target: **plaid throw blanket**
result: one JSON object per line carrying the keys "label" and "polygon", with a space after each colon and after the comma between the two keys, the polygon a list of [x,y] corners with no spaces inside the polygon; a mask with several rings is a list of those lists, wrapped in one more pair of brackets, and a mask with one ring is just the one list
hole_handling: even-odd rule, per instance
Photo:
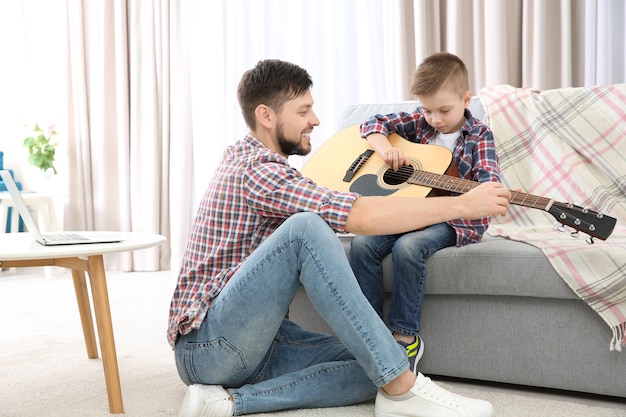
{"label": "plaid throw blanket", "polygon": [[593,244],[587,243],[584,234],[577,238],[566,225],[565,232],[556,231],[557,220],[545,211],[513,206],[506,217],[493,219],[488,233],[529,243],[541,249],[557,272],[576,294],[604,319],[614,333],[609,349],[621,351],[626,341],[626,84],[593,87],[569,88],[541,91],[504,85],[484,88],[479,93],[486,112],[485,121],[493,128],[504,182],[507,187],[565,203],[571,203],[617,218],[617,223],[611,236],[605,242],[596,238]]}

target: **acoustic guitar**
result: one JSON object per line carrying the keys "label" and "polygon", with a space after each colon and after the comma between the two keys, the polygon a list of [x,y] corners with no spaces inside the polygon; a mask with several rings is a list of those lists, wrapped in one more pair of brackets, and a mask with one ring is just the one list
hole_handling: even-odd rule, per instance
{"label": "acoustic guitar", "polygon": [[[454,172],[456,167],[452,163],[452,153],[446,148],[441,146],[411,143],[395,133],[389,136],[389,140],[393,146],[402,150],[409,163],[395,171],[373,150],[366,140],[361,138],[358,125],[353,125],[340,131],[330,138],[311,156],[302,169],[304,175],[320,185],[340,191],[355,192],[368,196],[386,196],[391,195],[417,197],[428,197],[434,189],[450,193],[463,194],[478,186],[478,182],[463,179],[450,174]],[[617,219],[570,203],[562,203],[552,199],[512,190],[511,204],[545,211],[552,215],[559,223],[605,241],[612,233]]]}

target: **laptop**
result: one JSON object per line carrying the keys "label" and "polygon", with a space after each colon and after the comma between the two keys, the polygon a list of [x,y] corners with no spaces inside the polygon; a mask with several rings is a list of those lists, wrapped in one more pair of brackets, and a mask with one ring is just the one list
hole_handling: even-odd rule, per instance
{"label": "laptop", "polygon": [[0,170],[0,176],[4,182],[17,210],[28,230],[37,242],[46,246],[97,243],[108,243],[121,241],[121,237],[103,232],[100,234],[96,232],[89,232],[88,235],[80,232],[59,232],[41,233],[35,220],[8,170]]}

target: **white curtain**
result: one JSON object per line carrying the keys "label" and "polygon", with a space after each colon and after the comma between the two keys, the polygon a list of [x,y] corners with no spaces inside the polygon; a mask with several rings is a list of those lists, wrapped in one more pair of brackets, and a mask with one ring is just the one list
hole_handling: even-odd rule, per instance
{"label": "white curtain", "polygon": [[622,83],[626,81],[626,32],[625,28],[626,16],[626,3],[622,0],[586,0],[585,5],[585,45],[584,70],[584,85],[601,85],[615,83]]}
{"label": "white curtain", "polygon": [[[401,9],[402,0],[381,1],[373,0],[319,0],[314,2],[303,0],[235,0],[212,2],[198,0],[194,2],[180,2],[171,30],[178,38],[178,56],[171,61],[172,79],[179,85],[172,89],[172,152],[180,141],[184,144],[170,160],[179,164],[173,171],[179,170],[180,182],[170,188],[177,213],[172,212],[171,222],[180,224],[180,234],[172,236],[172,265],[178,265],[187,237],[192,216],[225,147],[243,137],[247,132],[236,98],[236,88],[242,74],[262,59],[275,58],[293,62],[307,69],[314,81],[313,92],[315,109],[322,123],[313,134],[313,147],[318,146],[336,131],[340,112],[346,105],[357,102],[377,102],[408,98],[407,78],[413,66],[404,60],[405,38],[402,30],[381,30],[382,26],[389,27],[402,20]],[[294,157],[291,162],[300,167],[306,158]],[[396,66],[403,62],[403,71]]]}
{"label": "white curtain", "polygon": [[[65,211],[65,229],[119,230],[160,233],[169,237],[165,246],[107,258],[107,268],[129,270],[178,269],[196,206],[225,147],[244,136],[246,130],[236,98],[236,86],[243,72],[267,57],[291,61],[306,68],[313,77],[315,109],[322,123],[313,134],[313,147],[318,147],[336,131],[341,111],[348,104],[409,100],[410,77],[417,64],[433,51],[446,50],[460,55],[469,67],[474,95],[484,86],[503,83],[541,88],[624,82],[625,5],[619,0],[333,0],[143,0],[113,0],[98,2],[83,0],[19,0],[0,3],[0,18],[5,23],[19,20],[23,37],[11,44],[8,33],[1,40],[15,63],[32,62],[24,56],[43,50],[65,51],[47,66],[48,88],[39,88],[37,95],[56,94],[58,99],[34,107],[22,99],[21,113],[64,108],[63,117],[55,115],[66,143],[60,153],[69,195]],[[43,5],[66,13],[37,37],[33,37]],[[41,78],[35,71],[4,71],[1,78],[24,75],[16,85],[29,86]],[[30,44],[63,33],[53,48]],[[2,108],[14,111],[9,98],[2,94]],[[17,95],[26,96],[25,87],[7,89]],[[307,158],[297,157],[291,162],[299,168]],[[20,125],[29,118],[14,117]],[[60,75],[50,69],[62,68]]]}
{"label": "white curtain", "polygon": [[[69,97],[67,134],[71,175],[69,181],[71,203],[65,208],[65,225],[69,230],[115,230],[169,234],[168,174],[169,170],[169,14],[167,1],[155,2],[116,0],[104,2],[68,0],[67,7]],[[157,248],[108,256],[107,265],[111,269],[134,270],[156,270],[169,268],[169,243]]]}
{"label": "white curtain", "polygon": [[[313,96],[316,101],[315,110],[321,120],[321,125],[313,135],[314,147],[336,131],[339,113],[348,103],[393,100],[407,95],[407,78],[410,70],[403,58],[405,38],[397,22],[401,21],[401,0],[381,2],[376,0],[313,0],[231,0],[219,2],[194,2],[187,30],[190,41],[189,78],[193,87],[191,91],[194,158],[195,197],[201,196],[213,169],[219,160],[224,147],[243,137],[247,131],[237,103],[236,88],[242,74],[262,59],[275,58],[291,61],[307,69],[313,78]],[[397,68],[399,62],[405,68]]]}
{"label": "white curtain", "polygon": [[[335,132],[339,113],[347,104],[359,101],[387,101],[406,94],[407,77],[410,72],[403,57],[404,37],[402,30],[371,31],[379,23],[389,26],[401,19],[401,0],[382,3],[375,0],[317,1],[270,0],[253,2],[242,0],[217,2],[116,0],[109,2],[67,1],[68,20],[70,96],[68,132],[72,173],[70,181],[71,204],[66,211],[66,226],[73,229],[149,231],[169,236],[168,244],[157,249],[109,257],[107,265],[114,269],[156,269],[179,266],[196,205],[225,147],[247,133],[236,100],[236,86],[243,72],[264,58],[277,58],[291,61],[308,69],[313,78],[318,115],[323,122],[313,139],[319,143]],[[404,76],[398,76],[397,62],[405,62]]]}

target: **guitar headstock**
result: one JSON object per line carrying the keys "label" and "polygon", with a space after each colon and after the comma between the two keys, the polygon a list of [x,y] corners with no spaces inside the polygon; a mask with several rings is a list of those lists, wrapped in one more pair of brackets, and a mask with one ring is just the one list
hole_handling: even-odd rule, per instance
{"label": "guitar headstock", "polygon": [[605,241],[611,234],[616,224],[616,218],[611,217],[573,204],[569,204],[554,202],[547,211],[561,224],[569,226],[576,230]]}

